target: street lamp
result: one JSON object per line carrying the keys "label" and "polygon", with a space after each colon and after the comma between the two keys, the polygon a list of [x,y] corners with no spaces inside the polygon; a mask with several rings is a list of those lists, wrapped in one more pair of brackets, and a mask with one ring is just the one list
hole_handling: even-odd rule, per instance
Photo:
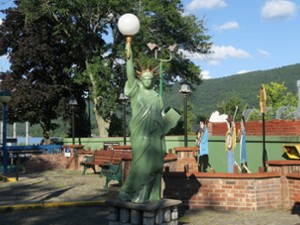
{"label": "street lamp", "polygon": [[75,107],[78,105],[76,97],[72,96],[69,99],[68,105],[69,104],[71,106],[72,112],[72,142],[74,146],[75,144]]}
{"label": "street lamp", "polygon": [[6,113],[6,109],[7,103],[11,101],[11,95],[10,91],[4,90],[2,91],[0,91],[0,100],[2,103],[2,111],[3,129],[2,145],[3,159],[3,173],[6,174],[7,172],[7,167],[9,155],[7,149],[7,138],[6,140],[7,133],[6,135],[7,130]]}
{"label": "street lamp", "polygon": [[126,114],[127,100],[129,99],[124,93],[120,93],[119,99],[121,102],[123,106],[123,142],[125,146],[126,144]]}
{"label": "street lamp", "polygon": [[185,81],[181,83],[181,87],[179,92],[182,94],[183,94],[184,113],[184,133],[185,131],[184,136],[184,147],[187,147],[187,96],[190,92],[191,94],[191,87],[189,83]]}
{"label": "street lamp", "polygon": [[173,54],[175,54],[176,53],[178,49],[178,45],[176,44],[172,45],[168,47],[169,54],[169,58],[168,59],[158,58],[158,51],[161,51],[161,49],[157,44],[153,43],[148,43],[147,45],[150,50],[153,51],[154,49],[155,53],[155,59],[159,61],[160,62],[159,73],[159,83],[160,93],[159,91],[161,98],[163,94],[163,62],[168,62],[172,60]]}
{"label": "street lamp", "polygon": [[88,136],[90,139],[91,135],[91,115],[90,106],[91,108],[90,104],[90,100],[91,102],[90,97],[90,92],[87,92],[86,98],[87,102],[88,118]]}

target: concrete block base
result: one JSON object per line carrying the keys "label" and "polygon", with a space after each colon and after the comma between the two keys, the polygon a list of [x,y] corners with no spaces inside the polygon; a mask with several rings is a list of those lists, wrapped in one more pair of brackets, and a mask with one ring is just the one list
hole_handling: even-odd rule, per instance
{"label": "concrete block base", "polygon": [[126,201],[122,201],[118,199],[108,200],[107,203],[110,208],[110,212],[107,218],[109,222],[109,225],[178,225],[178,207],[183,201],[171,199],[162,199],[158,202],[140,203],[135,203]]}

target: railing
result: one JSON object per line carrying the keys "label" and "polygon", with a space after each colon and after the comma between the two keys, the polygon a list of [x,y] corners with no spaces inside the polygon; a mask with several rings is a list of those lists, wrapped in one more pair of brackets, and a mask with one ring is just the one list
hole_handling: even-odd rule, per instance
{"label": "railing", "polygon": [[30,146],[6,146],[7,151],[10,153],[18,153],[16,152],[23,153],[35,153],[52,154],[61,154],[62,152],[62,145],[34,145]]}

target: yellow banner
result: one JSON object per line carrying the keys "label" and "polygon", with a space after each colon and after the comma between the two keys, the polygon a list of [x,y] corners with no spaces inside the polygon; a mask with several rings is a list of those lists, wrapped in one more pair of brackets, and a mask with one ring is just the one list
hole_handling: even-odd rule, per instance
{"label": "yellow banner", "polygon": [[266,91],[264,86],[262,83],[260,90],[260,109],[261,113],[266,113]]}

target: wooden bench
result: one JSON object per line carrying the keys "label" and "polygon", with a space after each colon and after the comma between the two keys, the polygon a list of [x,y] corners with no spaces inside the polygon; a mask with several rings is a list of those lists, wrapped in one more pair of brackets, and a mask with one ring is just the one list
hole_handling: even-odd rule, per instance
{"label": "wooden bench", "polygon": [[92,156],[88,155],[85,155],[84,157],[85,159],[81,162],[80,163],[81,166],[84,166],[82,175],[85,175],[86,169],[91,168],[93,169],[94,173],[96,173],[96,169],[95,166],[103,166],[108,162],[110,162],[112,154],[112,151],[102,150],[95,150]]}
{"label": "wooden bench", "polygon": [[84,166],[83,172],[82,175],[84,175],[86,171],[87,168],[91,168],[95,171],[93,172],[96,173],[96,169],[95,166],[99,165],[101,169],[100,173],[100,177],[104,176],[106,177],[105,188],[108,188],[109,181],[116,180],[118,181],[121,186],[122,184],[122,159],[129,158],[131,158],[132,152],[129,150],[96,150],[93,155],[94,156],[85,156],[85,160],[80,163],[80,165]]}

